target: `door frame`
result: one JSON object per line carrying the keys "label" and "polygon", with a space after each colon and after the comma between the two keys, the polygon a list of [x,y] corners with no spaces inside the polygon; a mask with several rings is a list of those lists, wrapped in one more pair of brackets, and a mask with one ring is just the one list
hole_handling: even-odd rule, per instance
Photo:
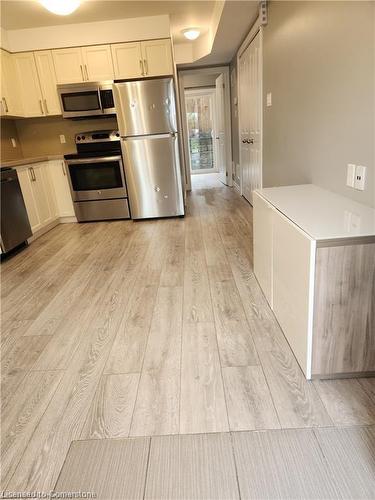
{"label": "door frame", "polygon": [[[212,111],[213,123],[213,128],[212,130],[213,136],[216,136],[217,119],[216,112],[216,102],[215,87],[200,87],[198,88],[184,89],[184,96],[198,96],[210,94],[212,98],[213,107]],[[214,162],[215,168],[211,169],[201,169],[198,171],[192,172],[191,165],[190,150],[190,146],[188,142],[188,150],[189,164],[190,175],[196,175],[208,173],[218,173],[217,160],[217,143],[212,136],[213,142],[213,152]],[[186,107],[185,109],[185,117],[187,123]],[[185,106],[186,104],[186,97],[185,99]],[[187,128],[187,133],[188,131],[188,125]]]}
{"label": "door frame", "polygon": [[242,169],[241,148],[240,115],[241,111],[240,80],[239,66],[240,62],[240,57],[249,46],[256,36],[259,34],[260,56],[260,80],[259,84],[260,86],[261,102],[260,125],[261,132],[260,155],[261,186],[263,187],[263,90],[263,28],[260,24],[259,19],[257,20],[237,52],[237,85],[238,107],[238,117],[237,117],[239,126],[238,141],[240,165],[240,193],[243,197],[243,174]]}
{"label": "door frame", "polygon": [[232,163],[231,124],[231,113],[230,90],[230,76],[229,65],[224,66],[216,66],[191,69],[181,69],[178,73],[178,82],[181,113],[185,115],[182,121],[182,133],[185,169],[184,170],[186,188],[189,192],[191,189],[191,177],[189,165],[188,134],[186,123],[186,107],[184,92],[184,75],[214,74],[218,76],[221,72],[224,76],[224,82],[225,86],[224,91],[224,100],[225,98],[224,112],[226,139],[226,156],[227,172],[228,186],[233,186]]}

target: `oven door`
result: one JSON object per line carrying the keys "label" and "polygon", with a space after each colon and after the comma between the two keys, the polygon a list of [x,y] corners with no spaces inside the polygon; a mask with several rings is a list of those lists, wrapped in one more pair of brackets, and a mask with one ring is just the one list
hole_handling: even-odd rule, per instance
{"label": "oven door", "polygon": [[73,201],[81,201],[107,199],[122,198],[127,196],[127,192],[125,180],[122,160],[121,156],[110,156],[106,157],[101,157],[66,160],[69,174],[69,180]]}
{"label": "oven door", "polygon": [[59,85],[57,86],[63,118],[70,118],[90,116],[101,115],[103,114],[100,92],[98,84],[79,84]]}

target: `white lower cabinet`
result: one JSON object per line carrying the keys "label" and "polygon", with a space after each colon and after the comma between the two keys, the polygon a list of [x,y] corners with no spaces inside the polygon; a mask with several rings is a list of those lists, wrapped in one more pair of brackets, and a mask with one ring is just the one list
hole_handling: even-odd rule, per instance
{"label": "white lower cabinet", "polygon": [[256,192],[253,192],[254,208],[254,272],[261,287],[299,363],[307,378],[311,378],[312,332],[312,326],[315,261],[316,242]]}
{"label": "white lower cabinet", "polygon": [[68,217],[74,217],[74,211],[65,170],[63,170],[64,164],[63,160],[54,160],[26,165],[17,169],[18,176],[29,219],[33,234],[37,233],[61,218]]}
{"label": "white lower cabinet", "polygon": [[49,162],[49,167],[51,180],[55,197],[55,200],[57,209],[57,213],[59,217],[75,217],[74,209],[69,186],[66,167],[64,160],[54,160]]}

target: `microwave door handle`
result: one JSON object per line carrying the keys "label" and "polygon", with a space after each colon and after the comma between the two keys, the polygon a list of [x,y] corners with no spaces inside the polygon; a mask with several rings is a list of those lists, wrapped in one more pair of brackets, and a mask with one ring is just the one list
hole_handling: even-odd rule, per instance
{"label": "microwave door handle", "polygon": [[99,86],[97,89],[98,93],[98,97],[100,109],[103,114],[104,112],[104,110],[102,105],[101,96],[101,90]]}

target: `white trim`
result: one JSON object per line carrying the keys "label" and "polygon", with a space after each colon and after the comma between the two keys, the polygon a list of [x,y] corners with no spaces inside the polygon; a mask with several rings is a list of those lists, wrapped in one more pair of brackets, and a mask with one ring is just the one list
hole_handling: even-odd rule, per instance
{"label": "white trim", "polygon": [[63,224],[66,223],[77,223],[78,221],[76,217],[74,216],[63,216],[59,218],[59,222]]}
{"label": "white trim", "polygon": [[306,373],[306,377],[309,381],[312,377],[312,360],[313,338],[314,303],[315,277],[316,255],[316,240],[310,240],[310,251],[309,274],[309,290],[308,307],[307,342],[307,348]]}

